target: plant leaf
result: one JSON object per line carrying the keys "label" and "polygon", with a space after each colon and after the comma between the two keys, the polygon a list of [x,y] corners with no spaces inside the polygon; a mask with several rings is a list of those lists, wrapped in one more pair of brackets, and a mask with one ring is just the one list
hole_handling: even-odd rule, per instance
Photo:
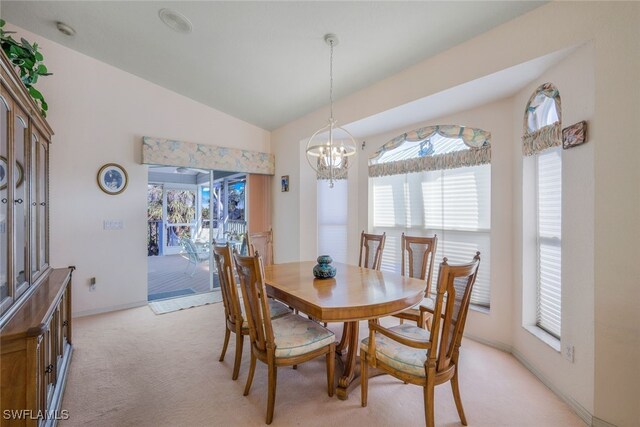
{"label": "plant leaf", "polygon": [[35,59],[38,61],[42,61],[43,59],[43,55],[39,52],[35,52]]}
{"label": "plant leaf", "polygon": [[31,53],[33,53],[34,52],[32,47],[31,45],[26,39],[22,38],[21,37],[21,42],[22,46],[26,49]]}
{"label": "plant leaf", "polygon": [[41,75],[43,75],[47,73],[48,72],[47,67],[43,64],[39,64],[37,69],[37,73]]}
{"label": "plant leaf", "polygon": [[31,96],[35,99],[39,100],[43,100],[44,99],[42,94],[36,89],[33,87],[29,87],[28,90]]}

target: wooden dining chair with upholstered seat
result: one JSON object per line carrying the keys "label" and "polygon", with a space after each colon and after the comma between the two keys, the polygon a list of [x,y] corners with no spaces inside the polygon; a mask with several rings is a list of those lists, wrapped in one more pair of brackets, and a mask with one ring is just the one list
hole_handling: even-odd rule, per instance
{"label": "wooden dining chair with upholstered seat", "polygon": [[[435,301],[431,294],[431,284],[435,253],[437,248],[437,235],[430,237],[419,237],[407,236],[403,233],[401,239],[401,248],[402,258],[401,273],[402,275],[422,280],[426,282],[425,289],[425,296],[420,305],[424,305],[429,308],[433,309]],[[392,316],[405,320],[415,321],[417,325],[422,327],[426,323],[425,313],[421,311],[415,306]]]}
{"label": "wooden dining chair with upholstered seat", "polygon": [[459,352],[465,324],[472,290],[475,282],[480,261],[480,255],[478,251],[472,262],[464,265],[449,265],[446,257],[440,265],[436,299],[433,310],[420,305],[420,311],[429,312],[433,317],[431,333],[427,330],[410,324],[399,325],[388,328],[383,327],[373,320],[369,321],[369,337],[361,341],[361,402],[363,407],[367,405],[368,383],[368,366],[375,367],[407,383],[423,386],[425,417],[427,427],[434,427],[434,386],[450,381],[457,410],[463,425],[467,424],[461,400],[458,383],[458,368]]}
{"label": "wooden dining chair with upholstered seat", "polygon": [[386,239],[386,233],[379,235],[366,233],[362,230],[360,242],[359,267],[369,268],[376,270],[380,270],[385,241]]}
{"label": "wooden dining chair with upholstered seat", "polygon": [[[232,259],[232,249],[228,242],[226,246],[213,246],[214,258],[217,268],[225,315],[225,335],[223,347],[219,362],[224,361],[224,357],[228,346],[230,335],[233,331],[236,337],[236,343],[235,358],[232,379],[235,380],[238,378],[242,355],[244,336],[249,334],[249,328],[247,323],[244,319],[244,309],[240,301],[238,294]],[[280,317],[291,313],[290,309],[280,302],[269,299],[270,313],[272,317]]]}
{"label": "wooden dining chair with upholstered seat", "polygon": [[328,396],[333,396],[334,390],[335,339],[332,332],[313,321],[294,314],[272,319],[264,281],[264,267],[259,253],[252,257],[246,257],[234,254],[235,263],[240,280],[251,344],[251,353],[250,368],[245,388],[244,395],[248,395],[252,384],[257,359],[268,365],[268,399],[266,423],[270,424],[273,419],[276,391],[277,367],[296,365],[324,355],[326,359]]}
{"label": "wooden dining chair with upholstered seat", "polygon": [[253,232],[247,233],[248,246],[249,250],[249,256],[254,256],[257,251],[262,257],[265,266],[272,265],[274,262],[273,235],[272,230],[261,232]]}

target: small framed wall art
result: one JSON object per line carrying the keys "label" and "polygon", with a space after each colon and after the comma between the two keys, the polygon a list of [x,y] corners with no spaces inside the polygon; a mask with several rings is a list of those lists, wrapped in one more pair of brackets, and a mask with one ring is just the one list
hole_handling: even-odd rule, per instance
{"label": "small framed wall art", "polygon": [[289,190],[289,175],[286,175],[281,177],[281,192],[288,192]]}
{"label": "small framed wall art", "polygon": [[128,184],[128,176],[126,170],[118,164],[112,163],[108,163],[101,167],[97,175],[97,181],[99,186],[102,191],[110,195],[116,195],[122,193],[126,188]]}

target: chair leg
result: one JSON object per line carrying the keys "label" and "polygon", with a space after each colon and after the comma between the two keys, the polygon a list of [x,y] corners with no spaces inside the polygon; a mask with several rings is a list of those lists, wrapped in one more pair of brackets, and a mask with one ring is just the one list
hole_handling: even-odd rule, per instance
{"label": "chair leg", "polygon": [[266,424],[271,424],[273,419],[275,402],[276,393],[277,377],[277,367],[274,365],[269,365],[268,372],[268,403],[266,420]]}
{"label": "chair leg", "polygon": [[225,335],[223,347],[222,352],[219,359],[220,362],[224,361],[224,356],[225,356],[229,341],[230,337],[230,331],[225,325]]}
{"label": "chair leg", "polygon": [[466,426],[467,424],[466,418],[462,404],[459,390],[458,375],[458,370],[456,364],[454,376],[451,379],[451,385],[454,398],[457,410],[462,424]]}
{"label": "chair leg", "polygon": [[256,356],[251,351],[250,367],[245,388],[243,395],[246,396],[248,395],[251,387],[256,366]]}
{"label": "chair leg", "polygon": [[244,339],[244,335],[236,333],[236,340],[235,359],[233,372],[232,379],[235,380],[238,378],[241,363]]}
{"label": "chair leg", "polygon": [[367,353],[361,349],[360,359],[361,373],[361,407],[367,407],[368,389],[368,370]]}
{"label": "chair leg", "polygon": [[434,427],[434,393],[435,385],[433,381],[428,381],[424,388],[424,404],[426,427]]}
{"label": "chair leg", "polygon": [[332,397],[334,393],[334,380],[335,358],[335,343],[330,344],[330,350],[326,357],[327,372],[327,376],[328,396]]}

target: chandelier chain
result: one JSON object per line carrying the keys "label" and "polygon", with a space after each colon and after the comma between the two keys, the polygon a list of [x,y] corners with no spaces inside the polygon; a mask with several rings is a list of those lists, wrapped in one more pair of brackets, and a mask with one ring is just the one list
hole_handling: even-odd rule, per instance
{"label": "chandelier chain", "polygon": [[334,42],[330,40],[330,117],[333,122],[333,58]]}

